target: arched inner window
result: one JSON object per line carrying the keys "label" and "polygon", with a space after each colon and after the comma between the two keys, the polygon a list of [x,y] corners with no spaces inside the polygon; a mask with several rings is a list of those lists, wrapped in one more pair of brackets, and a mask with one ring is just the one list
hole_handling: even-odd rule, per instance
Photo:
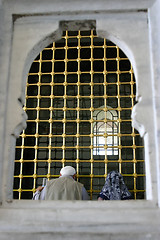
{"label": "arched inner window", "polygon": [[104,106],[102,106],[101,105],[100,110],[96,110],[93,115],[93,119],[95,119],[95,121],[93,125],[94,141],[94,147],[93,154],[96,155],[118,155],[118,125],[117,123],[118,115],[117,111],[113,110],[110,106],[107,106],[107,112],[104,112],[103,110]]}
{"label": "arched inner window", "polygon": [[145,175],[144,170],[143,142],[138,133],[132,126],[131,112],[135,103],[136,87],[133,70],[130,62],[121,49],[109,40],[97,37],[95,30],[89,31],[65,31],[61,39],[52,43],[44,49],[36,58],[32,64],[28,75],[26,87],[26,100],[23,109],[28,114],[27,126],[17,139],[16,148],[14,180],[14,187],[13,191],[15,199],[31,199],[37,187],[42,184],[44,178],[50,179],[59,177],[59,172],[62,167],[66,165],[71,165],[76,168],[77,174],[77,181],[83,183],[89,194],[91,199],[96,199],[104,184],[107,174],[113,170],[119,171],[123,176],[126,184],[129,190],[133,195],[134,199],[143,199],[145,191],[144,184]]}

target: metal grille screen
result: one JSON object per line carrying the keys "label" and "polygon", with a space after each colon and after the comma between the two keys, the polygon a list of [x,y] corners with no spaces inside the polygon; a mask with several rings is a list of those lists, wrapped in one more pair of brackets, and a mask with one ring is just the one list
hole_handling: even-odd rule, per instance
{"label": "metal grille screen", "polygon": [[89,194],[91,199],[96,199],[99,192],[104,184],[107,173],[113,170],[119,171],[123,176],[128,189],[132,192],[134,199],[143,199],[145,190],[144,187],[144,173],[143,142],[138,133],[131,125],[131,112],[135,102],[135,96],[136,86],[133,70],[129,61],[123,52],[114,44],[106,39],[98,38],[95,31],[85,31],[71,32],[65,31],[61,39],[47,47],[39,54],[32,64],[28,76],[26,88],[26,100],[24,108],[28,116],[27,124],[27,128],[22,132],[17,140],[16,147],[14,182],[14,188],[13,190],[15,199],[31,199],[37,186],[42,184],[43,178],[55,178],[59,177],[59,172],[62,166],[71,165],[77,169],[77,181],[83,183]]}

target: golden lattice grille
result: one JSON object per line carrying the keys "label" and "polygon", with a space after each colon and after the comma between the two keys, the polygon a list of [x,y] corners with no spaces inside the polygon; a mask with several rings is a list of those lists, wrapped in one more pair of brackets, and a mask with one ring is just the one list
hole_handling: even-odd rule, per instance
{"label": "golden lattice grille", "polygon": [[70,32],[66,31],[60,40],[45,48],[34,61],[29,72],[26,87],[26,100],[23,109],[28,114],[27,128],[22,132],[17,140],[14,181],[14,198],[24,199],[31,198],[37,186],[42,184],[42,178],[58,178],[61,167],[67,165],[71,165],[77,169],[77,180],[83,183],[90,195],[91,199],[96,199],[104,183],[108,172],[113,170],[117,170],[122,174],[129,189],[133,194],[135,199],[144,198],[144,174],[143,143],[138,133],[131,125],[131,112],[135,102],[135,81],[132,67],[128,59],[122,51],[118,47],[108,40],[97,37],[95,31],[86,31]]}

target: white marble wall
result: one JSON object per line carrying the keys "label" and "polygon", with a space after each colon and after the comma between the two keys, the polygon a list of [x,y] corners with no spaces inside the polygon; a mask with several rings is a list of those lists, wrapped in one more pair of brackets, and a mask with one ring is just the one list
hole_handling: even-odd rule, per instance
{"label": "white marble wall", "polygon": [[155,4],[149,9],[149,13],[150,41],[150,49],[151,63],[152,83],[153,96],[154,108],[155,122],[154,120],[155,141],[156,145],[155,146],[156,155],[157,171],[157,179],[158,183],[157,185],[158,199],[158,203],[160,207],[160,157],[160,28],[159,24],[160,20],[160,2],[159,0],[155,2]]}

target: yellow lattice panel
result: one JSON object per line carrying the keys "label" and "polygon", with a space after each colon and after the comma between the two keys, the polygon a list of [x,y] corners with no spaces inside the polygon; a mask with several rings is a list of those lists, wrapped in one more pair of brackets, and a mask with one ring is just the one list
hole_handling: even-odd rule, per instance
{"label": "yellow lattice panel", "polygon": [[27,127],[21,134],[17,140],[16,151],[14,185],[14,198],[23,199],[32,198],[37,186],[42,184],[43,178],[55,178],[59,177],[59,172],[62,166],[71,165],[77,169],[77,180],[84,184],[89,194],[91,199],[96,199],[103,186],[106,177],[109,171],[115,170],[121,173],[130,191],[136,199],[144,198],[144,182],[145,176],[144,171],[143,146],[143,142],[138,133],[132,126],[131,112],[135,103],[136,85],[132,67],[128,59],[119,47],[106,39],[99,38],[93,30],[84,32],[70,32],[66,31],[60,40],[45,48],[37,57],[34,61],[28,74],[26,89],[26,101],[23,109],[28,114]]}

